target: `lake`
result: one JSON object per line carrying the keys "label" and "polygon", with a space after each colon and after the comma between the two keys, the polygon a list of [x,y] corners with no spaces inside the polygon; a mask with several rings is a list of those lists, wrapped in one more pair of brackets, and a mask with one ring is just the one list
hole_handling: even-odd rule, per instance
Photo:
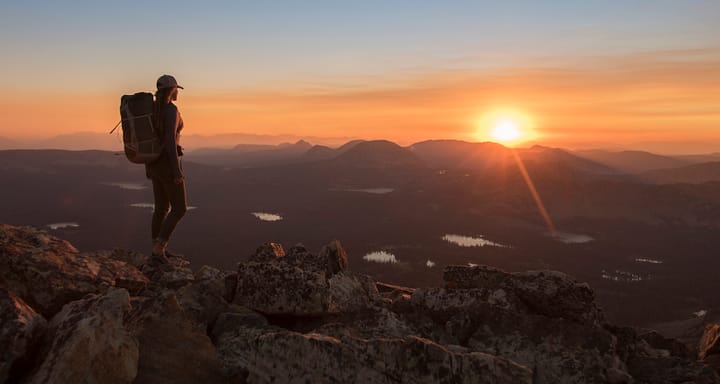
{"label": "lake", "polygon": [[510,246],[497,243],[486,239],[485,240],[481,234],[477,237],[468,236],[453,234],[446,234],[442,239],[446,241],[457,245],[463,247],[483,247],[487,246],[502,247],[510,247]]}
{"label": "lake", "polygon": [[262,221],[266,221],[271,222],[279,221],[283,219],[281,215],[272,213],[260,212],[252,212],[251,214],[253,215]]}
{"label": "lake", "polygon": [[375,251],[377,252],[372,252],[365,255],[363,259],[370,262],[385,263],[399,263],[395,255],[385,251]]}
{"label": "lake", "polygon": [[144,190],[150,188],[146,185],[138,183],[124,182],[106,182],[104,183],[100,183],[100,184],[119,188],[129,190]]}
{"label": "lake", "polygon": [[385,194],[393,192],[396,189],[392,188],[388,188],[380,187],[378,188],[361,188],[355,189],[351,188],[337,189],[330,189],[330,191],[353,192],[358,192],[374,194]]}
{"label": "lake", "polygon": [[557,232],[551,236],[557,240],[566,244],[579,244],[594,241],[594,238],[587,235],[570,233],[564,232]]}
{"label": "lake", "polygon": [[67,228],[79,228],[79,224],[75,222],[60,222],[58,223],[52,223],[47,225],[51,230],[55,230]]}

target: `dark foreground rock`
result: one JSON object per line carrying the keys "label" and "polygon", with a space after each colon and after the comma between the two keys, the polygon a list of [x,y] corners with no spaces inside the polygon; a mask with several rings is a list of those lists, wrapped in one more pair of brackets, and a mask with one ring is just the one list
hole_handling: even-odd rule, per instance
{"label": "dark foreground rock", "polygon": [[[371,277],[351,272],[342,245],[335,240],[315,254],[298,245],[286,250],[279,244],[265,244],[232,272],[204,266],[193,272],[185,259],[175,258],[170,265],[157,265],[140,253],[118,250],[81,254],[66,242],[33,228],[0,226],[0,383],[203,383],[677,383],[720,383],[715,371],[700,361],[682,344],[658,334],[607,324],[590,287],[564,274],[551,271],[509,273],[486,266],[445,268],[444,287],[416,289],[375,282]],[[718,357],[718,327],[709,327],[701,345],[701,358],[711,363]]]}
{"label": "dark foreground rock", "polygon": [[10,379],[25,369],[28,364],[24,360],[29,358],[46,329],[46,320],[38,314],[20,298],[5,288],[0,288],[0,383]]}

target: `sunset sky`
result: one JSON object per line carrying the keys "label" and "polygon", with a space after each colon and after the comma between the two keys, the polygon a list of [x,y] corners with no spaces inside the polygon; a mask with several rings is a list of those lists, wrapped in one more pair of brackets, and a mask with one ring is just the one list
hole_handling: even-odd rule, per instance
{"label": "sunset sky", "polygon": [[137,1],[26,1],[0,3],[0,47],[2,51],[0,110],[0,137],[25,140],[75,132],[107,132],[117,123],[120,95],[154,89],[155,78],[164,73],[173,74],[184,88],[177,103],[186,122],[186,134],[214,135],[223,133],[282,134],[335,137],[384,138],[406,145],[425,139],[444,138],[477,141],[494,140],[489,131],[498,120],[511,119],[524,134],[518,145],[535,143],[573,148],[637,148],[669,153],[720,151],[720,0],[535,1],[313,0],[301,1]]}

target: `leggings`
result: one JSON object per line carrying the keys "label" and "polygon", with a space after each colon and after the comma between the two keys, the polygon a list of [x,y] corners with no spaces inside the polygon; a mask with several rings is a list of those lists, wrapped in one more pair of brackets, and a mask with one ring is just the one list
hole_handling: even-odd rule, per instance
{"label": "leggings", "polygon": [[168,241],[177,224],[187,211],[187,195],[184,181],[179,184],[161,179],[157,178],[152,178],[153,191],[154,197],[154,210],[152,220],[152,238]]}

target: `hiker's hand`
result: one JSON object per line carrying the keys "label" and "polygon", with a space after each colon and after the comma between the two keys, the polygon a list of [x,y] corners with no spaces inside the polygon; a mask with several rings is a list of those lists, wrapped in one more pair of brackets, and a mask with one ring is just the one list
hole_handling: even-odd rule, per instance
{"label": "hiker's hand", "polygon": [[173,182],[176,184],[182,184],[184,180],[183,181],[183,177],[179,177],[181,178],[175,178]]}

